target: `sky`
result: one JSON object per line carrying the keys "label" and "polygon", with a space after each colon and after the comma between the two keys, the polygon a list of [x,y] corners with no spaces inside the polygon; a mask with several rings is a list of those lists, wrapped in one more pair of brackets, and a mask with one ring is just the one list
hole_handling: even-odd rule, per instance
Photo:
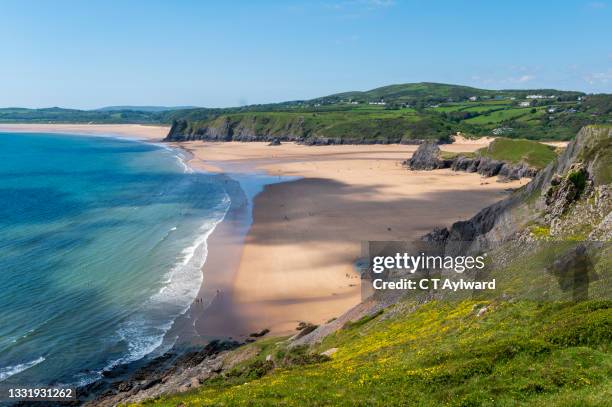
{"label": "sky", "polygon": [[63,107],[88,109],[111,105],[144,105],[224,107],[312,98],[349,90],[366,90],[390,84],[414,82],[436,82],[460,84],[490,89],[523,88],[549,88],[612,93],[612,0],[607,1],[377,0],[246,1],[128,0],[120,1],[0,0],[0,107]]}

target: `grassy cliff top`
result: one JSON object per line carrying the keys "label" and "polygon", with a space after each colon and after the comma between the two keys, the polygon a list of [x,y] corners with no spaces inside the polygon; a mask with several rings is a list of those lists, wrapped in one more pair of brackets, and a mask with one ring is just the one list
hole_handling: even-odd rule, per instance
{"label": "grassy cliff top", "polygon": [[[412,304],[404,302],[382,314],[351,325],[327,338],[313,350],[317,353],[333,348],[339,350],[328,360],[311,356],[302,348],[289,350],[275,339],[248,345],[257,348],[258,355],[244,362],[223,378],[216,379],[191,392],[161,398],[144,404],[157,406],[246,405],[270,406],[343,405],[399,405],[439,406],[594,405],[602,405],[612,392],[612,358],[609,353],[610,331],[605,329],[612,317],[611,302],[561,303],[538,304],[529,302],[504,303],[464,301],[456,304],[435,302],[422,306],[411,312]],[[485,307],[487,312],[478,317],[479,311]],[[267,355],[271,355],[272,361],[266,362]],[[270,371],[274,364],[282,366]]]}
{"label": "grassy cliff top", "polygon": [[543,168],[555,159],[556,155],[554,147],[530,140],[520,139],[496,138],[488,147],[478,150],[479,155],[497,160],[515,163],[523,162],[531,166],[539,169]]}

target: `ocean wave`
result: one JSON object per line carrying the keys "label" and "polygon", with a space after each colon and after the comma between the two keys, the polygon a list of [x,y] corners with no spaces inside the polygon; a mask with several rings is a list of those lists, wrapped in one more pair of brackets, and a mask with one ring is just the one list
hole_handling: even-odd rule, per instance
{"label": "ocean wave", "polygon": [[45,361],[45,358],[42,356],[32,361],[6,367],[0,367],[0,382],[1,382],[11,377]]}
{"label": "ocean wave", "polygon": [[183,249],[177,259],[177,263],[169,270],[159,291],[150,297],[143,307],[144,312],[135,315],[123,323],[117,331],[118,340],[125,343],[127,347],[127,354],[108,363],[103,370],[107,371],[119,365],[136,361],[141,359],[158,349],[162,345],[166,334],[174,324],[174,320],[188,310],[198,294],[203,278],[201,269],[205,262],[208,255],[207,240],[218,224],[223,221],[230,206],[230,200],[229,195],[225,194],[223,200],[213,209],[214,219],[208,219],[200,226],[198,235],[191,245]]}
{"label": "ocean wave", "polygon": [[190,166],[187,164],[188,157],[185,156],[181,150],[170,148],[174,151],[175,155],[175,156],[182,167],[184,171],[184,173],[194,173],[194,169]]}

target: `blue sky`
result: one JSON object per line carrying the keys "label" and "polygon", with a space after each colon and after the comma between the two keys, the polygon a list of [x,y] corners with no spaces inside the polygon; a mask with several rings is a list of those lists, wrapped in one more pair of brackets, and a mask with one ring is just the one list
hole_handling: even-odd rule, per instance
{"label": "blue sky", "polygon": [[0,6],[1,53],[0,66],[0,106],[96,108],[107,105],[192,105],[216,107],[310,98],[347,90],[365,90],[388,84],[427,81],[463,84],[487,88],[537,88],[546,87],[612,93],[612,1],[477,1],[342,0],[286,1],[55,1],[3,0]]}

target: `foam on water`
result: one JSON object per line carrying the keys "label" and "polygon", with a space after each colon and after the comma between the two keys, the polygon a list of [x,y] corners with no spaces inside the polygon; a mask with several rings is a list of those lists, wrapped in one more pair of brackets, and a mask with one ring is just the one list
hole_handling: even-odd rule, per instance
{"label": "foam on water", "polygon": [[[143,308],[147,311],[125,322],[117,331],[119,339],[128,343],[129,353],[121,358],[110,362],[103,370],[108,370],[120,364],[136,361],[155,351],[162,343],[165,335],[172,326],[176,317],[185,313],[195,299],[203,280],[201,269],[205,262],[208,254],[207,245],[207,239],[219,223],[223,221],[230,204],[230,197],[226,194],[224,199],[216,208],[215,213],[221,213],[220,217],[205,221],[200,228],[201,234],[197,237],[192,245],[183,249],[177,263],[168,273],[163,285],[158,292],[151,297]],[[155,321],[154,317],[146,317],[147,312],[153,314],[157,311],[175,309],[167,322],[160,323]]]}
{"label": "foam on water", "polygon": [[0,367],[0,382],[5,380],[12,376],[22,372],[46,360],[42,356],[34,360],[11,366],[5,367]]}

